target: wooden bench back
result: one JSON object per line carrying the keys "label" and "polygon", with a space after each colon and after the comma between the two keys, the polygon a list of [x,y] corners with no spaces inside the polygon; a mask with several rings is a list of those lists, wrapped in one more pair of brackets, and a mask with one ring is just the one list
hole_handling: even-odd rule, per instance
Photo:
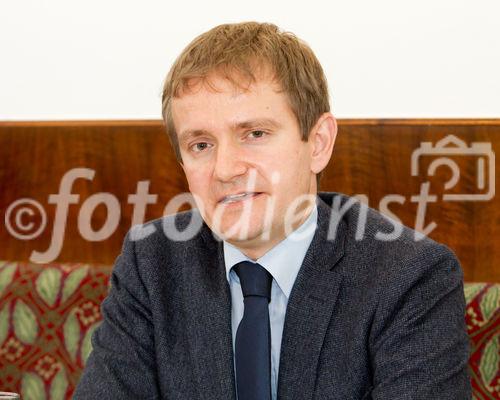
{"label": "wooden bench back", "polygon": [[[171,198],[188,190],[182,171],[177,163],[160,121],[73,121],[69,122],[0,122],[0,208],[2,219],[9,213],[10,227],[3,223],[0,232],[0,259],[23,261],[30,259],[34,250],[44,254],[49,247],[56,222],[56,205],[50,202],[50,195],[58,193],[62,177],[70,170],[85,168],[94,171],[93,177],[79,178],[74,181],[70,192],[79,196],[76,204],[68,204],[63,245],[56,262],[113,263],[120,250],[125,234],[132,224],[133,210],[129,195],[136,193],[138,182],[149,182],[149,193],[158,195],[157,202],[147,205],[144,221],[160,217]],[[457,254],[463,266],[466,280],[500,282],[500,196],[490,196],[500,172],[491,155],[500,152],[500,120],[340,120],[338,137],[333,156],[322,180],[321,190],[364,195],[370,206],[379,209],[381,200],[388,201],[388,209],[408,226],[415,227],[419,198],[427,186],[430,197],[435,196],[435,201],[427,204],[423,227],[432,222],[438,224],[429,236],[450,246]],[[105,205],[92,206],[92,195],[107,191],[118,200],[120,216],[118,226],[106,240],[90,241],[83,238],[77,228],[78,218],[84,207],[91,211],[91,227],[95,232],[104,226],[108,216]],[[13,236],[15,214],[23,204],[12,204],[20,199],[33,199],[43,207],[46,217],[46,228],[31,239],[26,239],[44,222],[39,211],[25,212],[19,218],[25,228],[20,233],[25,237]],[[458,167],[459,177],[454,186],[446,189],[445,185],[454,176],[452,163]],[[470,195],[465,200],[448,195]],[[412,176],[412,154],[414,167]]]}

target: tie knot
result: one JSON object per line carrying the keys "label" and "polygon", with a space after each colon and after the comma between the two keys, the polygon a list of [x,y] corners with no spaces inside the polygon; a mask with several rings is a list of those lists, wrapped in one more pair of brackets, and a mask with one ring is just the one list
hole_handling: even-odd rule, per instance
{"label": "tie knot", "polygon": [[237,264],[233,267],[239,278],[243,294],[244,297],[251,296],[256,296],[267,297],[268,301],[270,301],[271,295],[272,276],[265,268],[258,264],[247,261],[244,261]]}

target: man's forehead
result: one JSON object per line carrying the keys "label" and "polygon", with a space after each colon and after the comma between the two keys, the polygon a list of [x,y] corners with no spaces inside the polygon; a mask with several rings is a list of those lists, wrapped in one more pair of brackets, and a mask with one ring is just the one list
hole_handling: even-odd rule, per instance
{"label": "man's forehead", "polygon": [[[204,78],[190,78],[181,93],[172,99],[172,113],[173,121],[177,128],[177,135],[180,143],[195,137],[210,133],[212,117],[219,122],[223,121],[227,128],[234,131],[242,129],[259,128],[277,129],[284,126],[280,119],[286,115],[295,118],[286,97],[284,99],[270,98],[268,94],[277,94],[281,98],[284,94],[280,86],[270,74],[259,73],[254,81],[242,75],[232,75],[231,79],[219,72],[213,72]],[[255,95],[248,105],[242,108],[236,106],[228,108],[220,109],[221,105],[212,98],[207,98],[207,93],[226,95],[230,93],[235,98],[244,94]],[[241,99],[246,102],[245,95]],[[238,110],[233,114],[234,107]],[[271,103],[276,106],[270,107]],[[222,100],[222,104],[226,101]]]}
{"label": "man's forehead", "polygon": [[288,110],[283,110],[283,106],[288,108],[289,104],[288,100],[277,84],[268,80],[260,80],[253,82],[247,87],[242,89],[223,77],[218,76],[206,82],[199,80],[192,84],[179,96],[173,98],[171,105],[172,116],[177,124],[180,118],[185,122],[195,123],[202,119],[225,119],[227,123],[236,124],[242,123],[246,120],[269,118],[278,112],[282,114],[288,114]]}
{"label": "man's forehead", "polygon": [[173,100],[192,94],[195,94],[202,90],[206,90],[215,93],[225,92],[229,91],[235,96],[253,90],[257,87],[264,85],[271,87],[274,91],[278,93],[282,91],[281,84],[276,80],[273,72],[268,68],[261,68],[246,72],[232,68],[221,70],[214,70],[202,76],[191,77],[184,80],[179,87],[177,92]]}

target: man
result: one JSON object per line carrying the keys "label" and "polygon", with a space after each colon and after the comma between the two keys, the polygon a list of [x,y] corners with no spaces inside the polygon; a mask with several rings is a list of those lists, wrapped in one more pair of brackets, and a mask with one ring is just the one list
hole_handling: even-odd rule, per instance
{"label": "man", "polygon": [[[170,138],[199,210],[165,217],[129,232],[112,274],[112,289],[102,305],[103,322],[93,336],[93,349],[75,395],[75,399],[298,399],[469,399],[470,389],[467,373],[468,341],[465,328],[462,271],[451,250],[404,227],[394,240],[379,240],[381,235],[396,232],[396,223],[340,193],[317,193],[319,177],[331,157],[338,126],[329,109],[327,83],[320,65],[310,48],[290,33],[282,33],[273,24],[245,23],[218,26],[196,38],[180,55],[167,76],[163,96],[163,114]],[[175,233],[184,232],[201,216],[204,222],[196,234],[176,240]],[[358,238],[360,220],[365,232]]]}

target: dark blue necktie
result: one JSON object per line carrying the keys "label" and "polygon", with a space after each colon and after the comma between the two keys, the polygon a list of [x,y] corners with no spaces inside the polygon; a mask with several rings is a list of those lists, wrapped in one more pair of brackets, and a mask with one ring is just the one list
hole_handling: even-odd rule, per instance
{"label": "dark blue necktie", "polygon": [[237,264],[233,267],[239,278],[244,298],[244,314],[236,333],[235,353],[236,377],[238,400],[271,400],[271,363],[270,350],[271,346],[270,325],[268,307],[271,295],[272,275],[260,265],[255,263],[245,261]]}

